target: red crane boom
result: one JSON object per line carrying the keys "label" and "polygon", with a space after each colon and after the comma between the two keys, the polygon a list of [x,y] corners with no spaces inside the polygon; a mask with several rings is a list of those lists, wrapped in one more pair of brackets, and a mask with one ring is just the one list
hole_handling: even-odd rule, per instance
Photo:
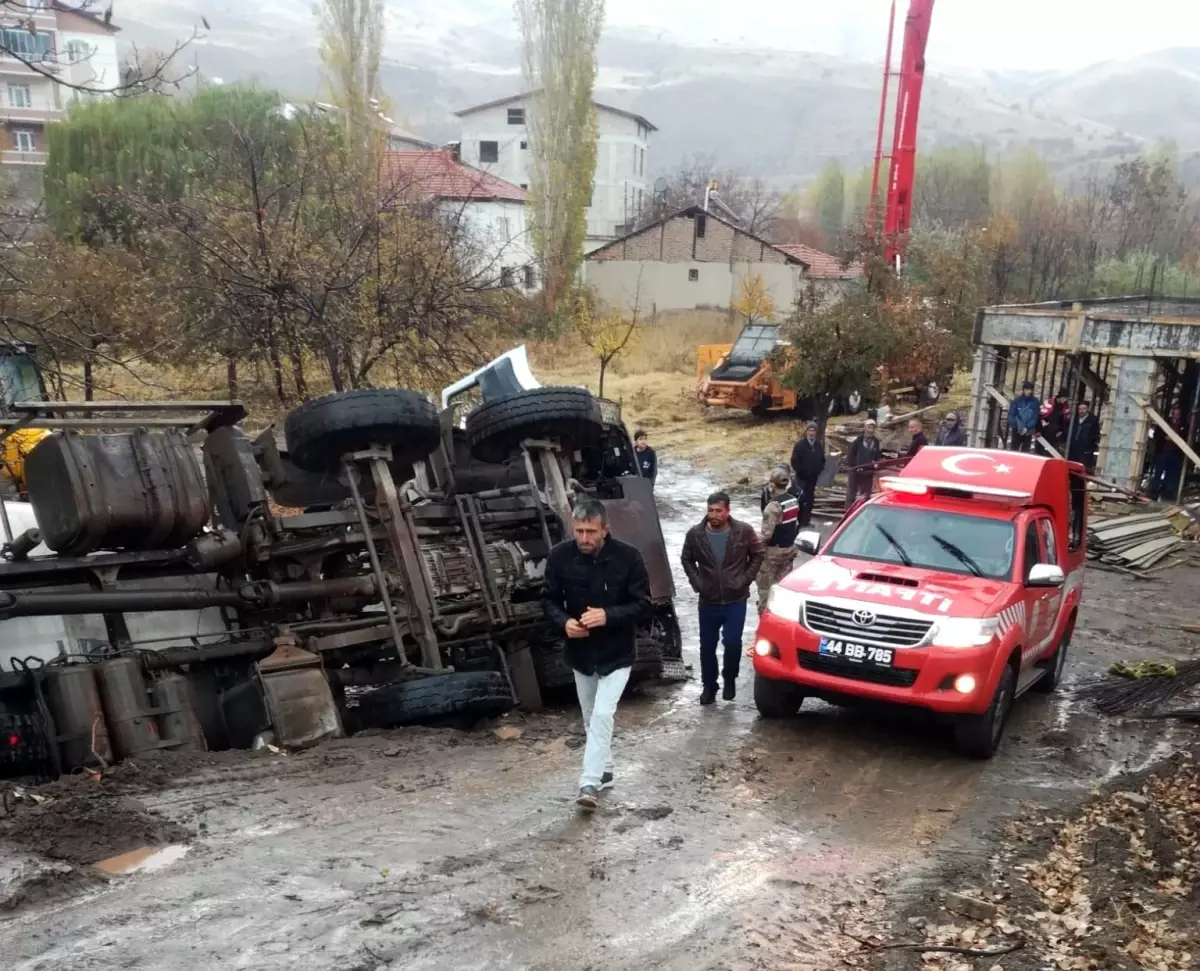
{"label": "red crane boom", "polygon": [[[935,0],[911,0],[905,24],[891,155],[882,155],[888,85],[891,63],[892,25],[889,26],[887,60],[885,64],[879,128],[871,197],[871,227],[874,232],[879,170],[884,156],[891,161],[883,224],[885,252],[889,262],[899,270],[903,257],[907,234],[910,230],[920,102],[925,74],[925,53]],[[892,0],[892,20],[894,25],[895,4]]]}

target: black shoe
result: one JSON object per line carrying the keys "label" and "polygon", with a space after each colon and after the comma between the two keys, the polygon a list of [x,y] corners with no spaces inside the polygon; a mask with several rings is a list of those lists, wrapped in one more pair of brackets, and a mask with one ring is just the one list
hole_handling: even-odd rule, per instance
{"label": "black shoe", "polygon": [[584,812],[593,812],[598,806],[598,791],[596,787],[592,786],[585,786],[580,789],[576,802],[577,806]]}
{"label": "black shoe", "polygon": [[716,697],[716,688],[704,688],[700,697],[700,705],[711,705],[715,703]]}
{"label": "black shoe", "polygon": [[613,773],[609,772],[605,772],[602,776],[601,783],[599,789],[600,792],[604,792],[610,790],[615,786]]}
{"label": "black shoe", "polygon": [[731,679],[727,679],[724,684],[722,695],[723,700],[728,701],[733,701],[736,697],[736,681]]}

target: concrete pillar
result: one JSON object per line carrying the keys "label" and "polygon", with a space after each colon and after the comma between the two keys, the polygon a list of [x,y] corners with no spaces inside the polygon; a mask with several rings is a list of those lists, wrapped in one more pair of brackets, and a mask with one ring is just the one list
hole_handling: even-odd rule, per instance
{"label": "concrete pillar", "polygon": [[988,429],[993,399],[986,393],[985,386],[993,381],[998,357],[997,348],[987,345],[981,345],[976,349],[973,368],[971,403],[965,427],[968,445],[972,447],[983,447],[987,445]]}
{"label": "concrete pillar", "polygon": [[1109,402],[1100,417],[1103,423],[1100,450],[1097,467],[1098,474],[1127,489],[1137,488],[1145,455],[1149,422],[1141,408],[1132,398],[1133,393],[1152,397],[1157,367],[1156,359],[1147,357],[1122,357],[1118,366],[1116,380]]}

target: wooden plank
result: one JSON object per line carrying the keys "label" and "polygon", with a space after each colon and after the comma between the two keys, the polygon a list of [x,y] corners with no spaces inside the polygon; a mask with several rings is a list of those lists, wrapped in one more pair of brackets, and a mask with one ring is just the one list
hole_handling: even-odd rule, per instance
{"label": "wooden plank", "polygon": [[1146,396],[1136,393],[1131,393],[1130,397],[1134,400],[1145,413],[1181,450],[1196,467],[1200,467],[1200,457],[1157,411],[1150,405],[1149,400]]}

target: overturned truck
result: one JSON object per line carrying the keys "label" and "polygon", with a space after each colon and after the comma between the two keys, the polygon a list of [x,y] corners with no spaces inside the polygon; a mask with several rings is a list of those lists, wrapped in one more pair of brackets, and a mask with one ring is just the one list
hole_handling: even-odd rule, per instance
{"label": "overturned truck", "polygon": [[498,715],[518,704],[532,709],[574,682],[554,633],[543,622],[539,593],[548,549],[569,535],[570,508],[581,498],[599,498],[608,510],[613,534],[641,548],[650,576],[652,614],[639,631],[633,681],[683,675],[672,577],[649,481],[640,477],[631,442],[616,407],[579,388],[538,387],[517,351],[446,390],[440,411],[422,394],[397,388],[350,391],[309,401],[286,416],[282,443],[273,427],[251,440],[239,428],[245,411],[238,403],[146,403],[130,418],[130,403],[29,402],[13,405],[4,427],[53,429],[24,459],[22,500],[2,503],[6,541],[0,575],[0,774],[57,773],[164,748],[249,747],[261,741],[300,747],[357,730]]}

